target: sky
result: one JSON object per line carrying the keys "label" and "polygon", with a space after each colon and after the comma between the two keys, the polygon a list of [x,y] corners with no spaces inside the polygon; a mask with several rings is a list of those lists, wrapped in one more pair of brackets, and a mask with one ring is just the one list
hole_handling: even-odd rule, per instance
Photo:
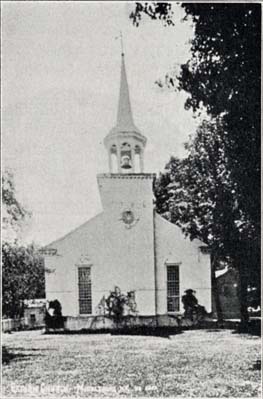
{"label": "sky", "polygon": [[186,94],[159,88],[155,81],[163,78],[167,72],[175,70],[190,58],[190,41],[193,35],[193,27],[190,22],[183,22],[184,12],[180,5],[173,4],[175,27],[164,27],[161,22],[143,18],[139,27],[134,27],[128,15],[134,8],[134,3],[118,2],[51,2],[26,2],[4,1],[2,5],[2,168],[9,167],[14,173],[18,200],[33,213],[31,219],[24,230],[24,241],[45,245],[62,236],[102,211],[97,185],[96,174],[108,172],[107,154],[102,141],[116,123],[120,79],[121,53],[120,39],[116,39],[122,31],[131,102],[135,124],[148,139],[145,154],[145,172],[158,173],[163,170],[171,155],[182,157],[185,153],[183,144],[195,130],[197,123],[191,112],[184,109]]}

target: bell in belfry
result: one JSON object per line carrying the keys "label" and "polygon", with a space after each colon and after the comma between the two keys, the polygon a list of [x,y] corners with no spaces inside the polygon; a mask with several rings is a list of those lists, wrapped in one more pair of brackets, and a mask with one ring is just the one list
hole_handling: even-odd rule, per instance
{"label": "bell in belfry", "polygon": [[131,167],[131,161],[129,156],[128,155],[124,155],[121,160],[121,168],[126,169],[130,169]]}

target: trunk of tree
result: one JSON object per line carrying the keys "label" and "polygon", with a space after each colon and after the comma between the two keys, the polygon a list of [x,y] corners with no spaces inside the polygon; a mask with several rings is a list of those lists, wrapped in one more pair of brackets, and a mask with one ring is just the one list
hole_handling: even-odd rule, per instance
{"label": "trunk of tree", "polygon": [[239,260],[239,265],[238,269],[239,273],[239,296],[240,308],[241,320],[240,318],[241,326],[241,330],[246,330],[248,326],[249,319],[248,310],[248,294],[247,290],[248,286],[248,279],[247,266],[244,260]]}
{"label": "trunk of tree", "polygon": [[243,242],[243,246],[236,249],[236,252],[233,258],[232,258],[234,262],[234,266],[238,272],[238,292],[240,311],[240,331],[246,331],[248,327],[249,318],[248,309],[248,290],[247,292],[249,278],[248,267],[249,257],[248,250]]}
{"label": "trunk of tree", "polygon": [[215,303],[216,311],[217,315],[217,319],[219,327],[223,326],[223,321],[224,323],[222,308],[220,300],[219,293],[218,285],[215,272],[217,269],[218,260],[216,255],[213,252],[211,255],[211,261],[212,285],[212,293]]}

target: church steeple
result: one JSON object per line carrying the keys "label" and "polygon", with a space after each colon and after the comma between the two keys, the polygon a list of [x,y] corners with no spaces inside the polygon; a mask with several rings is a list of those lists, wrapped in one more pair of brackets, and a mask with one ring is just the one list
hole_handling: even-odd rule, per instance
{"label": "church steeple", "polygon": [[116,127],[121,131],[129,131],[138,130],[134,124],[131,106],[130,101],[129,90],[126,72],[125,64],[124,53],[122,53],[121,68],[121,76],[120,83],[119,100],[118,107],[117,122]]}
{"label": "church steeple", "polygon": [[[133,118],[130,100],[129,89],[126,71],[124,54],[122,49],[121,60],[121,72],[120,81],[119,100],[116,125],[111,130],[109,134],[104,138],[104,143],[108,151],[110,173],[143,173],[143,153],[146,142],[146,137],[144,137],[134,123]],[[113,165],[112,158],[116,156],[117,164],[117,170],[113,171]],[[137,169],[135,164],[136,157],[139,158],[139,165]]]}

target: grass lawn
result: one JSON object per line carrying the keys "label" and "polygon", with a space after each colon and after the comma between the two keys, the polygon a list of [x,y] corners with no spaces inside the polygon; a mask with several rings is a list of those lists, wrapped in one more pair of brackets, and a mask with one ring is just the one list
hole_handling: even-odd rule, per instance
{"label": "grass lawn", "polygon": [[124,396],[217,397],[260,397],[260,371],[256,365],[260,358],[260,338],[248,335],[234,334],[229,330],[212,331],[204,330],[192,330],[165,338],[151,336],[97,335],[44,335],[39,331],[18,332],[11,334],[4,334],[3,343],[14,358],[2,370],[3,395],[11,397],[51,397],[53,392],[55,397],[109,397]]}

